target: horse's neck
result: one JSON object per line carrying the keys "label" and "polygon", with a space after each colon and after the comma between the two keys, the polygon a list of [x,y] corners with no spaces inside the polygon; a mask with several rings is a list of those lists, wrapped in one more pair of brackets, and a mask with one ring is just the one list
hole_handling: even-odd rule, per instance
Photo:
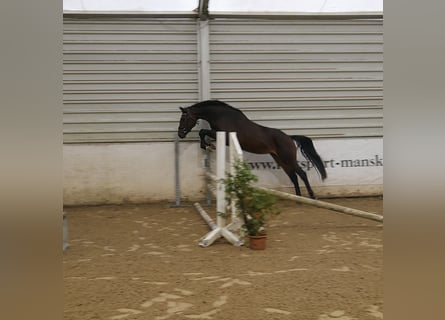
{"label": "horse's neck", "polygon": [[210,124],[215,122],[218,117],[216,115],[216,110],[213,108],[209,106],[210,107],[204,107],[196,108],[193,110],[193,114],[198,118],[196,119],[202,119],[210,123]]}
{"label": "horse's neck", "polygon": [[228,107],[214,106],[210,105],[203,107],[198,107],[194,108],[193,112],[198,119],[202,119],[208,122],[212,129],[226,131],[235,129],[240,120],[245,118],[248,121],[243,123],[248,124],[252,122],[246,118],[240,111]]}

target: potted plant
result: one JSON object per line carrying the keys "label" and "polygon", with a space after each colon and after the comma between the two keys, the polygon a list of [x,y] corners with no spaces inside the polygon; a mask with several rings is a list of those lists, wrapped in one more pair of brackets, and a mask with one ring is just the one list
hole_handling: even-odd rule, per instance
{"label": "potted plant", "polygon": [[271,217],[279,213],[274,206],[277,200],[276,197],[264,191],[255,188],[252,184],[258,180],[257,176],[252,173],[249,165],[241,160],[235,162],[233,175],[229,172],[224,180],[225,186],[225,190],[229,204],[234,202],[238,212],[244,222],[242,226],[243,230],[249,238],[250,249],[264,249],[266,237],[266,224]]}

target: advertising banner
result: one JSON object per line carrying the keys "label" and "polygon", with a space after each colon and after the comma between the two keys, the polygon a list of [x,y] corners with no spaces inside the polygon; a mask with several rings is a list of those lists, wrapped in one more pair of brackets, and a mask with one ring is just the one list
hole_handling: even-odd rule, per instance
{"label": "advertising banner", "polygon": [[[331,190],[329,193],[334,195],[343,191],[346,192],[345,196],[351,193],[362,195],[372,195],[381,193],[383,188],[383,138],[370,138],[368,139],[333,139],[313,140],[315,148],[324,162],[328,177],[323,181],[313,166],[301,153],[298,148],[297,159],[298,163],[307,173],[311,186],[316,187],[320,190],[326,188]],[[244,152],[244,160],[252,167],[253,171],[259,178],[259,185],[266,187],[280,189],[292,188],[292,190],[286,190],[293,193],[293,185],[283,170],[278,166],[270,155],[261,155]],[[303,181],[299,180],[300,187],[304,187]]]}

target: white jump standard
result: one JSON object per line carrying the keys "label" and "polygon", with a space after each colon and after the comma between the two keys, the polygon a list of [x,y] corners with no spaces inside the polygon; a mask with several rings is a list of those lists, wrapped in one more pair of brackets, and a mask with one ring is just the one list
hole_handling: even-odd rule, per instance
{"label": "white jump standard", "polygon": [[[199,244],[202,247],[210,246],[214,241],[222,237],[231,243],[236,246],[242,246],[243,242],[232,230],[240,230],[240,224],[235,212],[232,211],[232,222],[227,225],[226,214],[226,206],[225,189],[223,179],[225,179],[226,161],[226,132],[217,132],[216,151],[216,209],[217,213],[216,224],[212,220],[198,203],[195,203],[195,207],[212,230],[207,235],[203,237]],[[236,158],[242,157],[242,152],[238,143],[237,145],[236,133],[230,133],[229,145],[230,145],[229,151],[230,165],[232,168],[232,164]],[[235,134],[235,139],[230,138]]]}

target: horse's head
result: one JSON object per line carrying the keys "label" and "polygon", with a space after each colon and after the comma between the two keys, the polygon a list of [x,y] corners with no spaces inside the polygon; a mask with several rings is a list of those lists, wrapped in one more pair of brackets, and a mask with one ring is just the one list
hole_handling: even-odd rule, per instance
{"label": "horse's head", "polygon": [[189,108],[185,108],[179,107],[182,112],[182,116],[181,116],[179,125],[178,130],[178,135],[181,139],[185,137],[197,123],[197,118],[192,113]]}

